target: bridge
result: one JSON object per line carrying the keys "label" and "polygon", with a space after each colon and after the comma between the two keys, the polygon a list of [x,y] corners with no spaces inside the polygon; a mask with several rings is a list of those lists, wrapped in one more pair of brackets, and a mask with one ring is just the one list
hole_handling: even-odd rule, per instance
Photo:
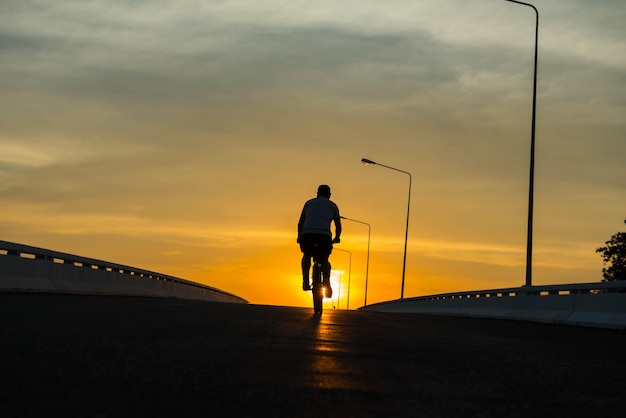
{"label": "bridge", "polygon": [[533,321],[549,323],[610,328],[625,330],[626,326],[626,281],[604,282],[534,286],[439,294],[383,302],[360,308],[374,311],[391,312],[419,313],[437,315],[450,315]]}
{"label": "bridge", "polygon": [[[464,316],[535,321],[553,323],[622,329],[626,329],[626,281],[533,286],[440,294],[389,301],[365,306],[361,310]],[[123,265],[0,240],[0,291],[28,291],[60,293],[164,297],[238,303],[248,303],[245,299],[222,290],[171,276]]]}
{"label": "bridge", "polygon": [[[321,317],[312,315],[312,309],[253,305],[218,289],[204,289],[226,296],[228,300],[193,297],[159,297],[121,293],[88,293],[85,287],[59,288],[50,284],[60,272],[45,276],[57,266],[66,266],[74,280],[84,280],[84,273],[117,277],[145,289],[145,281],[177,287],[190,284],[150,272],[54,252],[39,253],[39,249],[2,242],[0,256],[0,350],[2,361],[0,400],[8,416],[37,416],[59,414],[74,416],[323,416],[524,417],[538,413],[557,416],[623,416],[622,378],[626,371],[623,359],[626,346],[623,330],[613,326],[578,326],[529,320],[508,320],[462,315],[480,300],[514,301],[572,295],[527,294],[489,295],[484,293],[434,296],[444,305],[421,305],[423,312],[414,311],[424,300],[391,301],[355,311],[327,310]],[[20,278],[48,286],[43,292],[35,289],[8,289],[7,282],[14,283]],[[583,288],[577,293],[594,297],[603,294]],[[454,305],[454,299],[461,303],[456,311],[444,308],[446,304]],[[46,274],[37,282],[34,269]],[[427,309],[443,309],[441,316]]]}
{"label": "bridge", "polygon": [[219,289],[168,275],[106,261],[0,240],[0,291],[29,291],[55,293],[161,297],[170,297],[186,299],[239,303],[248,303],[245,299]]}

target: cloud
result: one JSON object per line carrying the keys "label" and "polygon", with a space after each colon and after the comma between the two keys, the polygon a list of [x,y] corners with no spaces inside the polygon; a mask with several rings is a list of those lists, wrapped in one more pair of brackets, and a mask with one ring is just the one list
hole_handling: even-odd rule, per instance
{"label": "cloud", "polygon": [[[3,150],[1,158],[2,163],[6,169],[17,168],[21,166],[32,166],[36,167],[46,165],[52,161],[63,157],[62,156],[63,152],[56,149],[49,149],[41,148],[37,149],[22,143],[5,139],[0,139],[0,146]],[[54,155],[56,150],[57,156]]]}

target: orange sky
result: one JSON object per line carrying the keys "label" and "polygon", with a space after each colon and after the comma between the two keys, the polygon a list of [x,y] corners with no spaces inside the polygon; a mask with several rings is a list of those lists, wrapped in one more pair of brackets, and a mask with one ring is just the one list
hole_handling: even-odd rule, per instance
{"label": "orange sky", "polygon": [[[329,184],[342,215],[371,224],[368,304],[400,297],[408,177],[402,173],[359,163],[365,157],[413,174],[405,296],[524,285],[525,273],[534,17],[529,8],[498,0],[462,1],[312,2],[179,2],[172,4],[121,1],[41,3],[11,0],[0,5],[3,27],[0,117],[0,239],[125,264],[204,283],[239,295],[253,303],[310,306],[310,294],[301,291],[296,225],[304,201],[314,196],[318,184]],[[626,5],[606,1],[535,1],[540,17],[533,284],[600,281],[602,260],[594,251],[623,226],[626,203],[625,135]],[[350,309],[363,305],[367,248],[367,226],[345,220],[340,249],[351,252]],[[331,258],[335,274],[345,284],[350,266],[348,253],[336,251]],[[347,288],[339,305],[346,306]]]}

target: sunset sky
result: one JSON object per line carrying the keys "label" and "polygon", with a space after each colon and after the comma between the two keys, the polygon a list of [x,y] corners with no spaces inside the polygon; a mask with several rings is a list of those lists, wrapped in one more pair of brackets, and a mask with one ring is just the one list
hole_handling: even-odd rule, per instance
{"label": "sunset sky", "polygon": [[[310,293],[302,293],[296,227],[302,206],[323,182],[329,185],[343,216],[371,224],[368,304],[400,297],[409,176],[385,168],[360,164],[363,157],[412,173],[412,182],[405,297],[455,291],[523,286],[525,279],[526,243],[535,17],[531,8],[503,0],[179,1],[163,0],[51,1],[5,0],[0,3],[0,239],[133,266],[203,283],[237,294],[253,303],[310,307]],[[626,3],[622,0],[532,0],[540,13],[536,143],[533,285],[601,281],[602,258],[594,250],[626,225]],[[344,285],[350,277],[350,309],[364,304],[368,226],[345,220],[342,240],[331,258],[335,277]],[[347,288],[342,286],[340,307],[346,307]]]}

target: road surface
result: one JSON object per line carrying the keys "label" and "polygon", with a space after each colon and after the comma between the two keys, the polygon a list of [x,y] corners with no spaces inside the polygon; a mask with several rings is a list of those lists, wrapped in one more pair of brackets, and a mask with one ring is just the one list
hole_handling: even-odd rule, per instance
{"label": "road surface", "polygon": [[126,297],[29,294],[0,294],[1,403],[4,417],[212,417],[223,416],[327,417],[399,416],[422,417],[527,417],[535,415],[555,417],[623,417],[626,338],[624,331],[509,321],[354,311],[326,310],[321,318],[313,315],[311,308],[300,308]]}

